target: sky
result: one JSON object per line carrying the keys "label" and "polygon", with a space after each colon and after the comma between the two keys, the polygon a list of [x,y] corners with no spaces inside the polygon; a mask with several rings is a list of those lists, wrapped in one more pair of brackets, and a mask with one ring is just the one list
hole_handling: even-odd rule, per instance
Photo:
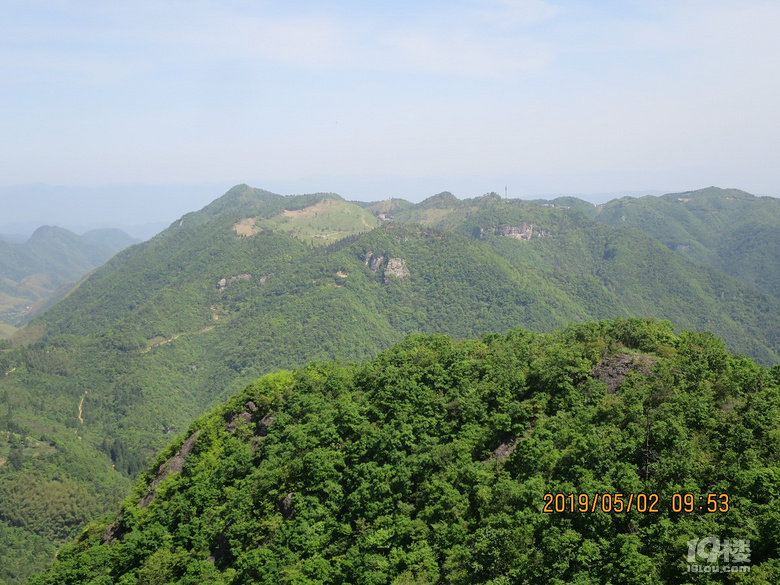
{"label": "sky", "polygon": [[364,1],[134,0],[0,0],[0,188],[36,185],[98,188],[106,185],[193,186],[192,210],[221,195],[231,185],[243,183],[285,194],[331,190],[349,199],[374,200],[394,196],[415,201],[447,189],[462,198],[494,191],[522,197],[567,193],[590,194],[682,191],[710,186],[737,187],[759,195],[780,196],[780,4],[775,0],[472,0],[368,2]]}

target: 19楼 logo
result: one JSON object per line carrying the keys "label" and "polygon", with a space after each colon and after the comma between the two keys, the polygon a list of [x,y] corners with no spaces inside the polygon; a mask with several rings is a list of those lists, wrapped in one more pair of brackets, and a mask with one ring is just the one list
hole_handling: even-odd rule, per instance
{"label": "19\u697c logo", "polygon": [[707,537],[703,538],[695,538],[688,541],[688,550],[687,554],[688,572],[710,572],[715,573],[738,572],[749,572],[752,566],[744,564],[750,562],[751,551],[750,546],[750,540],[744,539],[727,539],[721,540],[716,537]]}

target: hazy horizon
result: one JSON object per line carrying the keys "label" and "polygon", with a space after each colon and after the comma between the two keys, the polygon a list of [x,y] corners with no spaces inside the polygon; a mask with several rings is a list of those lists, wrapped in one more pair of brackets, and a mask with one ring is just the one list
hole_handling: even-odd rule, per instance
{"label": "hazy horizon", "polygon": [[447,189],[464,198],[507,187],[511,196],[689,190],[713,185],[735,187],[757,194],[780,195],[780,170],[774,159],[780,143],[780,34],[780,6],[768,0],[647,0],[593,3],[582,0],[463,0],[375,4],[350,0],[271,2],[230,1],[105,3],[92,0],[44,1],[0,5],[0,96],[3,100],[0,187],[36,184],[84,186],[84,190],[107,185],[229,185],[244,182],[284,193],[318,190],[339,192],[347,198],[399,196],[414,199]]}
{"label": "hazy horizon", "polygon": [[[22,241],[43,225],[57,225],[80,235],[90,230],[106,228],[119,228],[136,238],[147,239],[167,227],[186,213],[199,210],[221,196],[235,184],[122,185],[78,186],[48,185],[36,184],[0,187],[0,203],[4,212],[0,218],[0,235]],[[661,195],[667,191],[651,190],[626,191],[607,193],[513,193],[508,185],[470,192],[441,188],[422,192],[420,186],[409,195],[398,181],[393,187],[388,181],[382,189],[361,188],[356,182],[345,181],[341,185],[343,189],[317,188],[306,182],[295,184],[264,184],[249,181],[248,185],[283,195],[314,193],[335,193],[350,201],[376,201],[393,197],[405,199],[416,203],[443,191],[450,191],[460,199],[477,197],[493,191],[509,198],[532,199],[538,198],[549,199],[561,196],[574,196],[597,205],[622,196]],[[291,190],[283,187],[299,187]]]}

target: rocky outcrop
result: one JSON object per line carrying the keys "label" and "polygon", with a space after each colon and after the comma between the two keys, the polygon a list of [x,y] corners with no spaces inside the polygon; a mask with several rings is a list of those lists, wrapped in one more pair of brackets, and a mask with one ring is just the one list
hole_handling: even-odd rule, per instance
{"label": "rocky outcrop", "polygon": [[102,537],[101,542],[103,544],[107,544],[111,547],[117,540],[121,540],[124,535],[127,532],[127,528],[122,525],[121,522],[123,516],[123,512],[121,510],[112,523],[107,528]]}
{"label": "rocky outcrop", "polygon": [[487,459],[483,460],[483,464],[492,460],[501,462],[508,458],[513,453],[519,442],[519,437],[513,436],[501,443],[491,454]]}
{"label": "rocky outcrop", "polygon": [[248,412],[243,412],[234,415],[226,426],[225,430],[231,433],[235,433],[239,425],[243,423],[240,422],[242,421],[247,424],[251,422],[253,417],[252,413]]}
{"label": "rocky outcrop", "polygon": [[278,507],[282,515],[285,520],[290,520],[295,516],[296,512],[293,502],[294,493],[290,491],[287,495],[278,502]]}
{"label": "rocky outcrop", "polygon": [[[139,502],[139,508],[144,509],[153,501],[157,494],[157,488],[163,481],[173,473],[178,473],[182,471],[185,460],[192,451],[201,431],[196,431],[185,440],[177,453],[162,464],[158,469],[156,476],[149,485],[146,493]],[[115,541],[122,539],[127,529],[122,523],[123,511],[120,511],[116,518],[107,528],[102,537],[101,542],[105,544],[113,545]]]}
{"label": "rocky outcrop", "polygon": [[258,413],[257,412],[258,409],[254,402],[248,401],[245,405],[245,411],[233,414],[229,422],[225,425],[225,430],[231,433],[235,433],[239,426],[255,422],[255,428],[254,432],[255,438],[264,438],[268,433],[269,429],[273,423],[274,419],[273,414],[267,414],[257,420]]}
{"label": "rocky outcrop", "polygon": [[534,237],[545,237],[549,235],[549,231],[540,229],[535,223],[523,222],[518,225],[504,225],[494,228],[488,228],[478,227],[473,230],[473,236],[478,239],[482,239],[486,237],[486,232],[501,236],[525,241],[530,240]]}
{"label": "rocky outcrop", "polygon": [[624,353],[620,353],[603,359],[594,367],[591,374],[594,378],[606,382],[608,394],[613,394],[619,389],[629,371],[637,371],[646,376],[649,375],[651,366],[655,363],[655,359],[647,355],[633,355]]}
{"label": "rocky outcrop", "polygon": [[401,279],[407,278],[410,274],[403,258],[389,257],[385,263],[385,255],[375,254],[370,250],[364,253],[362,257],[365,264],[375,275],[379,270],[383,268],[383,280],[386,285],[389,281],[389,277],[392,276]]}
{"label": "rocky outcrop", "polygon": [[370,250],[364,254],[363,258],[364,262],[369,268],[373,273],[376,273],[382,265],[385,258],[383,255],[374,255],[372,251]]}
{"label": "rocky outcrop", "polygon": [[[245,279],[249,279],[253,276],[248,273],[240,273],[240,274],[226,278],[220,279],[217,284],[217,290],[221,292],[227,288],[231,284],[239,280]],[[261,280],[261,284],[265,282],[265,276]]]}
{"label": "rocky outcrop", "polygon": [[157,487],[171,474],[181,472],[184,463],[188,455],[190,454],[201,431],[197,431],[187,438],[180,448],[177,454],[170,458],[158,468],[157,476],[150,484],[146,494],[139,502],[139,508],[145,508],[155,499]]}
{"label": "rocky outcrop", "polygon": [[402,258],[389,258],[387,265],[384,272],[385,276],[385,283],[389,282],[388,277],[390,276],[394,276],[401,279],[408,277],[410,273],[405,264],[405,260]]}
{"label": "rocky outcrop", "polygon": [[[538,227],[533,223],[523,222],[517,226],[510,225],[499,228],[499,235],[521,240],[530,240],[534,235],[534,230]],[[548,235],[548,231],[536,229],[536,237],[544,237]]]}
{"label": "rocky outcrop", "polygon": [[270,426],[274,423],[274,418],[272,414],[267,414],[257,422],[256,429],[256,433],[259,437],[263,437],[267,436]]}
{"label": "rocky outcrop", "polygon": [[535,226],[533,223],[528,223],[524,222],[518,226],[503,226],[500,230],[500,235],[516,239],[525,240],[530,240],[533,235],[533,231]]}

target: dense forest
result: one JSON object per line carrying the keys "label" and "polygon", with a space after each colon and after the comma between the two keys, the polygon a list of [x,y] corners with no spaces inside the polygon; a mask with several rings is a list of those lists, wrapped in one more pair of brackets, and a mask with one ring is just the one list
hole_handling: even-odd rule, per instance
{"label": "dense forest", "polygon": [[[461,342],[442,335],[413,335],[367,363],[315,362],[295,370],[270,373],[191,425],[144,472],[117,515],[90,524],[76,541],[60,550],[57,562],[31,585],[189,583],[327,584],[444,583],[659,584],[740,582],[768,584],[780,581],[780,368],[766,369],[747,358],[731,355],[716,336],[692,332],[675,333],[669,321],[621,320],[579,324],[544,335],[520,329]],[[742,543],[742,557],[731,556],[730,564],[749,567],[749,572],[724,575],[690,572],[689,541],[708,537]]]}
{"label": "dense forest", "polygon": [[[73,538],[84,524],[115,508],[155,455],[197,418],[267,373],[316,361],[370,359],[413,333],[446,334],[460,339],[476,338],[488,330],[501,334],[519,326],[540,333],[594,320],[639,317],[671,320],[680,329],[714,332],[731,352],[746,355],[766,367],[780,362],[780,300],[771,292],[686,255],[638,228],[606,225],[586,203],[503,200],[495,194],[461,201],[446,192],[415,205],[400,200],[355,204],[329,193],[286,197],[241,185],[199,211],[187,214],[153,239],[124,250],[82,281],[68,296],[0,346],[0,580],[16,585],[49,561],[57,547]],[[734,195],[707,190],[668,204],[692,208],[699,195],[710,202]],[[755,214],[772,203],[748,195],[734,200]],[[745,270],[758,271],[753,255],[744,257]]]}

